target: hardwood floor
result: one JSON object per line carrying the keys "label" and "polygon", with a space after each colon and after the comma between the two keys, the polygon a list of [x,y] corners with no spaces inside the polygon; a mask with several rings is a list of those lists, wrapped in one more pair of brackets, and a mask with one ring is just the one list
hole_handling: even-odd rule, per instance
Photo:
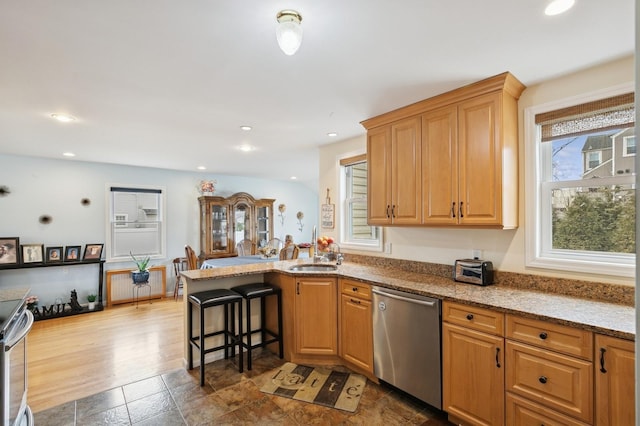
{"label": "hardwood floor", "polygon": [[104,311],[36,322],[28,337],[28,399],[30,407],[36,412],[61,404],[183,367],[183,302],[170,299],[155,300],[150,304],[144,300],[138,307],[128,304],[108,308]]}

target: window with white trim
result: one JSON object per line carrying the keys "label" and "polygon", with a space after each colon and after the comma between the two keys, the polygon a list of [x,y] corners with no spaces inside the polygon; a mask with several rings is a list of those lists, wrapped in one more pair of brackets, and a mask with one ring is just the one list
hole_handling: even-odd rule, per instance
{"label": "window with white trim", "polygon": [[366,154],[354,157],[347,158],[340,160],[341,177],[342,221],[340,246],[364,250],[382,251],[382,244],[381,228],[367,224],[367,192],[368,188],[367,179],[367,167]]}
{"label": "window with white trim", "polygon": [[636,141],[635,134],[634,136],[630,136],[626,137],[623,138],[623,156],[635,156],[636,154]]}
{"label": "window with white trim", "polygon": [[139,256],[149,256],[153,258],[165,258],[166,235],[164,218],[164,190],[160,188],[142,187],[108,186],[109,212],[107,216],[107,260],[131,260],[130,253]]}
{"label": "window with white trim", "polygon": [[525,111],[525,119],[528,126],[526,147],[534,146],[526,158],[536,158],[536,163],[532,174],[527,175],[527,189],[534,188],[526,203],[535,205],[535,209],[528,208],[526,262],[529,266],[608,275],[633,276],[635,269],[635,161],[627,155],[632,149],[635,153],[635,114],[633,93],[623,93],[573,105],[533,107]]}

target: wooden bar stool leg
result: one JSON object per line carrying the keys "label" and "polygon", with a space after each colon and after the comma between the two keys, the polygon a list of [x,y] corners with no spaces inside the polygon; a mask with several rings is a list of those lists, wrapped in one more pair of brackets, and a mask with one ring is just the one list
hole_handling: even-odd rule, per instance
{"label": "wooden bar stool leg", "polygon": [[277,306],[278,326],[278,332],[279,354],[279,359],[283,359],[284,354],[283,345],[283,334],[282,336],[283,331],[282,310],[282,302],[281,291],[277,291],[277,300],[278,308]]}
{"label": "wooden bar stool leg", "polygon": [[[239,354],[239,362],[238,360],[239,368],[239,372],[242,373],[243,371],[243,357],[242,336],[242,300],[238,300],[238,314],[239,332],[236,337],[234,330],[234,353],[235,351],[235,344],[238,344]],[[248,370],[252,369],[251,368],[250,360],[248,364]],[[247,311],[250,312],[250,310]],[[235,325],[234,328],[235,331]],[[235,317],[234,320],[235,322]]]}
{"label": "wooden bar stool leg", "polygon": [[193,349],[191,341],[193,337],[192,333],[193,325],[193,306],[190,302],[188,305],[189,310],[188,321],[188,358],[188,364],[189,370],[193,370]]}
{"label": "wooden bar stool leg", "polygon": [[251,333],[251,299],[246,299],[246,308],[247,312],[246,315],[246,329],[247,341],[246,345],[247,351],[247,369],[250,370],[252,369],[252,365],[251,352],[252,348]]}
{"label": "wooden bar stool leg", "polygon": [[200,334],[199,338],[200,344],[200,386],[204,386],[205,358],[205,327],[204,314],[204,310],[201,306],[200,311]]}

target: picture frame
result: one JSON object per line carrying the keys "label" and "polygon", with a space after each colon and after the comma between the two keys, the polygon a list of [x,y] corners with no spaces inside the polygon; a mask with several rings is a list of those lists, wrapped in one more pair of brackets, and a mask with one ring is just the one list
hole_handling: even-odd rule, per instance
{"label": "picture frame", "polygon": [[47,247],[46,250],[46,263],[59,263],[63,261],[63,247],[59,246],[57,247]]}
{"label": "picture frame", "polygon": [[99,243],[97,244],[86,244],[83,256],[83,260],[100,260],[104,244]]}
{"label": "picture frame", "polygon": [[81,245],[76,245],[78,246],[65,246],[65,249],[64,262],[76,262],[80,260]]}
{"label": "picture frame", "polygon": [[20,253],[19,249],[20,245],[19,241],[19,237],[0,237],[0,266],[7,265],[16,265],[20,263]]}
{"label": "picture frame", "polygon": [[321,224],[322,228],[333,229],[335,225],[335,204],[322,204],[321,209]]}
{"label": "picture frame", "polygon": [[21,258],[23,264],[40,263],[44,263],[44,245],[39,243],[35,244],[25,244],[21,245]]}

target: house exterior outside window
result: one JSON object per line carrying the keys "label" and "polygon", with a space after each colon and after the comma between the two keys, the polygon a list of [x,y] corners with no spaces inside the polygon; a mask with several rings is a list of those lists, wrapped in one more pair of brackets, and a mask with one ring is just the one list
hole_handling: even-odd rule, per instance
{"label": "house exterior outside window", "polygon": [[527,177],[528,202],[533,206],[527,209],[526,266],[620,276],[633,276],[635,272],[635,162],[631,151],[635,151],[635,115],[633,93],[622,93],[593,99],[577,105],[548,105],[530,108],[525,111],[525,120],[528,125],[527,137],[531,142],[531,155],[526,157],[537,159]]}

